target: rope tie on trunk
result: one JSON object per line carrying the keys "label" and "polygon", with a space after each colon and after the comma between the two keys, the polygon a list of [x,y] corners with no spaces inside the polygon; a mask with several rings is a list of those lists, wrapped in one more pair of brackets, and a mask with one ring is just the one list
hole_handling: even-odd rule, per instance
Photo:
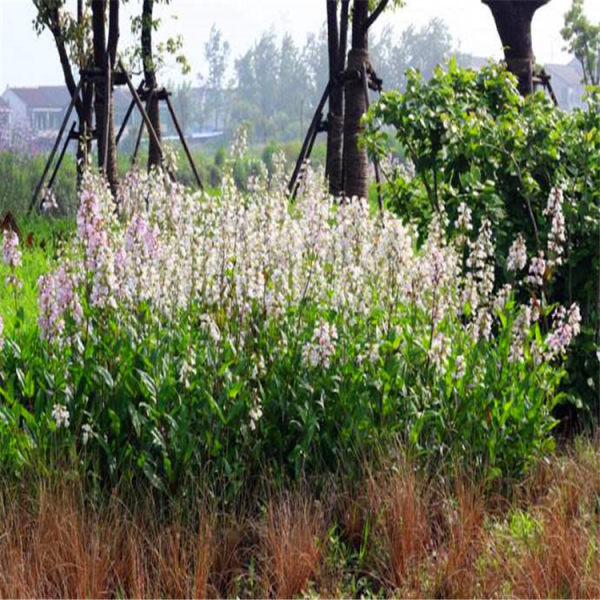
{"label": "rope tie on trunk", "polygon": [[347,70],[350,72],[362,71],[363,64],[366,64],[367,71],[371,71],[372,67],[370,60],[370,55],[368,50],[360,49],[351,49],[348,55],[348,63]]}
{"label": "rope tie on trunk", "polygon": [[532,70],[533,66],[533,59],[527,58],[515,58],[511,57],[506,59],[506,62],[509,69],[510,70],[517,73],[528,73]]}

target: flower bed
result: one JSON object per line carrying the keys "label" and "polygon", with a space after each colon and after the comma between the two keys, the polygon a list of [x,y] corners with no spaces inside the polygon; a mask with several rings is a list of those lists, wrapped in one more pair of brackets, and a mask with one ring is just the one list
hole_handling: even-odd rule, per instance
{"label": "flower bed", "polygon": [[[208,470],[236,487],[266,468],[277,475],[296,475],[309,471],[357,467],[365,453],[398,439],[427,459],[458,459],[483,475],[519,475],[535,455],[551,446],[552,410],[563,371],[562,358],[579,328],[579,308],[547,305],[539,287],[539,260],[524,264],[521,239],[515,241],[508,261],[522,276],[495,292],[494,240],[487,220],[473,233],[468,207],[461,206],[456,240],[446,241],[444,213],[433,219],[425,244],[417,249],[416,232],[388,211],[372,215],[365,203],[355,199],[340,205],[327,196],[314,176],[299,200],[290,207],[280,166],[271,179],[256,177],[247,194],[239,192],[228,174],[219,199],[189,192],[157,176],[132,175],[121,187],[117,210],[103,181],[88,173],[82,189],[76,238],[67,246],[57,268],[39,280],[40,328],[36,336],[7,336],[1,357],[0,456],[8,469],[17,470],[36,456],[50,463],[69,454],[82,457],[90,473],[106,482],[143,477],[159,489],[176,489],[193,473]],[[562,197],[556,190],[547,204],[559,228]],[[560,260],[558,230],[543,260]],[[513,294],[520,285],[530,289],[531,302],[520,304]],[[6,238],[6,253],[18,251],[11,238]]]}

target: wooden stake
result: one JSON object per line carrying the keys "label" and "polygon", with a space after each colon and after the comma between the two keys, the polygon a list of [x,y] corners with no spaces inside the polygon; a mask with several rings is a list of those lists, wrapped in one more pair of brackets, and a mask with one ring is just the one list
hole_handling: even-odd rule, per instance
{"label": "wooden stake", "polygon": [[164,96],[172,119],[177,131],[187,157],[195,177],[198,185],[201,190],[204,190],[203,185],[192,156],[184,135],[177,118],[170,99],[168,93]]}
{"label": "wooden stake", "polygon": [[37,202],[38,197],[44,182],[62,139],[69,119],[81,90],[83,79],[80,79],[72,98],[64,118],[56,140],[43,172],[42,176],[35,190],[28,209],[28,214],[30,214]]}
{"label": "wooden stake", "polygon": [[307,133],[290,182],[288,188],[291,197],[294,199],[297,191],[297,180],[304,163],[309,157],[318,131],[319,125],[322,120],[324,106],[329,96],[331,89],[331,82],[328,82],[327,86],[317,107]]}
{"label": "wooden stake", "polygon": [[52,187],[67,150],[69,142],[74,139],[74,133],[77,125],[77,121],[74,121],[67,137],[63,146],[63,148],[56,165],[47,187],[49,191]]}
{"label": "wooden stake", "polygon": [[119,66],[125,77],[127,85],[138,108],[145,124],[149,132],[160,151],[162,156],[164,157],[164,151],[160,142],[157,134],[150,120],[146,110],[142,103],[129,75],[124,67],[121,59],[119,59]]}

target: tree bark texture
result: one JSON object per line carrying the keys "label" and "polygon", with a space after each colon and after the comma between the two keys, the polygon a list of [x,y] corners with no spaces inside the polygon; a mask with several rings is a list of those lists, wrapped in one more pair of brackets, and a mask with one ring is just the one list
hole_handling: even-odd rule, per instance
{"label": "tree bark texture", "polygon": [[340,21],[338,26],[338,2],[333,0],[326,0],[327,4],[328,45],[329,57],[329,76],[332,83],[331,87],[329,104],[326,171],[329,183],[329,191],[334,196],[339,196],[342,190],[343,182],[343,138],[344,116],[344,90],[340,76],[345,67],[345,48],[346,44],[345,33],[348,22],[348,0],[343,0]]}
{"label": "tree bark texture", "polygon": [[[117,158],[116,149],[114,115],[114,109],[112,99],[112,86],[107,84],[106,79],[100,79],[95,87],[95,110],[98,154],[98,166],[104,170],[113,195],[116,195],[118,184]],[[92,20],[94,65],[97,69],[106,74],[114,68],[119,36],[119,0],[110,0],[109,27],[109,35],[107,44],[105,24],[107,8],[107,0],[95,0],[92,4]],[[103,164],[106,156],[106,165]]]}
{"label": "tree bark texture", "polygon": [[549,2],[549,0],[482,0],[491,10],[504,49],[505,59],[509,70],[517,77],[519,92],[525,96],[534,93],[533,75],[534,59],[531,28],[534,14],[539,8]]}
{"label": "tree bark texture", "polygon": [[[142,12],[141,43],[142,60],[144,71],[145,86],[150,95],[147,105],[148,115],[153,128],[156,132],[159,142],[161,142],[161,130],[159,100],[151,93],[157,89],[157,82],[155,69],[153,60],[152,37],[152,28],[154,0],[144,0]],[[161,165],[162,157],[160,146],[153,136],[149,136],[148,170]]]}
{"label": "tree bark texture", "polygon": [[367,100],[365,96],[363,83],[360,77],[364,64],[369,71],[370,61],[368,47],[368,32],[369,4],[368,0],[355,0],[352,27],[352,48],[349,52],[345,88],[344,146],[344,192],[347,197],[368,197],[368,159],[366,149],[358,143],[364,130],[361,121],[367,109]]}

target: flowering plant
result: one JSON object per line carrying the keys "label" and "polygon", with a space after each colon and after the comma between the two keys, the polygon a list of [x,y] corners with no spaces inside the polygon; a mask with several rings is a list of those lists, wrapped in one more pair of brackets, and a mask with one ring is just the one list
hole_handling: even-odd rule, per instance
{"label": "flowering plant", "polygon": [[[115,213],[113,199],[101,179],[88,172],[83,184],[75,238],[66,249],[56,269],[39,278],[40,338],[24,353],[12,343],[2,358],[2,388],[20,410],[28,406],[27,428],[45,427],[88,456],[97,473],[107,479],[142,475],[162,490],[181,484],[190,473],[208,468],[238,484],[252,476],[259,463],[285,474],[352,463],[352,457],[398,438],[429,458],[443,456],[472,461],[481,472],[519,474],[532,456],[549,445],[563,353],[580,326],[578,309],[547,304],[543,295],[522,304],[516,299],[515,283],[495,292],[495,241],[489,221],[474,230],[468,206],[462,205],[457,225],[463,236],[449,243],[445,236],[448,218],[442,210],[432,221],[423,248],[417,248],[417,232],[388,211],[373,216],[365,202],[354,199],[338,205],[323,190],[319,178],[308,171],[303,196],[289,206],[281,160],[272,175],[253,177],[247,195],[236,188],[229,169],[219,198],[189,192],[159,175],[131,174],[121,187]],[[44,436],[27,429],[24,434],[40,443]]]}

